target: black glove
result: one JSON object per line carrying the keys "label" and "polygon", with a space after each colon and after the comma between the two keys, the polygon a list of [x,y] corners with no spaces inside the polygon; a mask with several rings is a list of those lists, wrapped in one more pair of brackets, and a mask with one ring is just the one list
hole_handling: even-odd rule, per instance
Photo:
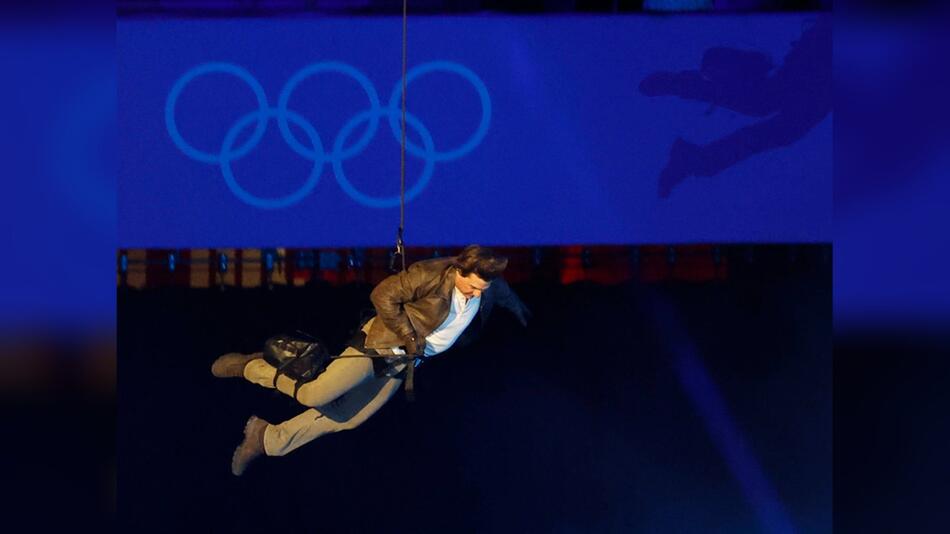
{"label": "black glove", "polygon": [[407,355],[421,356],[424,354],[425,346],[425,338],[418,338],[414,332],[413,334],[403,339],[404,348]]}

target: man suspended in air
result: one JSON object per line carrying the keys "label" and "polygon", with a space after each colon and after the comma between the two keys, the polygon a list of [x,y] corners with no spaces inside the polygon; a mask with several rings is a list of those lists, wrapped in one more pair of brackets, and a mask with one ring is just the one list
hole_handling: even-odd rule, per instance
{"label": "man suspended in air", "polygon": [[377,315],[362,326],[340,358],[333,358],[315,377],[308,375],[315,367],[296,365],[301,358],[288,359],[290,372],[271,354],[293,344],[280,345],[269,353],[240,354],[232,353],[221,356],[212,365],[212,373],[218,377],[240,377],[267,388],[276,388],[310,409],[278,425],[254,416],[249,417],[244,430],[244,438],[232,455],[232,474],[240,476],[250,462],[261,455],[282,456],[325,434],[356,428],[380,409],[393,395],[408,376],[410,383],[413,369],[426,359],[449,349],[478,314],[483,325],[496,304],[511,310],[523,326],[527,325],[528,309],[501,276],[509,261],[485,247],[470,244],[458,256],[420,261],[380,282],[370,294]]}

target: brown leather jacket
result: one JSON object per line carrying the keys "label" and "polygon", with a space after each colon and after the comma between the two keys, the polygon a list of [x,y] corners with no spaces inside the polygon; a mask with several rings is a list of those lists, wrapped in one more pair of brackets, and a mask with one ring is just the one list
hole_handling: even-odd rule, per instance
{"label": "brown leather jacket", "polygon": [[[456,270],[453,266],[454,256],[421,261],[414,263],[405,271],[387,277],[374,288],[370,297],[377,311],[377,318],[371,326],[365,342],[366,348],[389,348],[403,345],[403,339],[414,333],[419,338],[424,338],[442,324],[449,313]],[[513,310],[525,306],[500,276],[492,281],[491,285],[481,296],[479,314],[483,324],[496,303]]]}

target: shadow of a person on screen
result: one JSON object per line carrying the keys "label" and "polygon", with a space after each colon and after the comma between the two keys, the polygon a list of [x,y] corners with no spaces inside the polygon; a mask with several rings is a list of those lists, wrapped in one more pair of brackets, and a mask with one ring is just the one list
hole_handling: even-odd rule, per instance
{"label": "shadow of a person on screen", "polygon": [[808,26],[785,57],[783,64],[773,71],[773,64],[769,56],[761,52],[715,47],[706,50],[698,70],[675,72],[662,71],[653,73],[642,80],[638,89],[646,96],[672,96],[709,103],[712,109],[722,107],[750,117],[764,117],[761,121],[738,130],[706,145],[693,144],[679,137],[673,143],[668,162],[659,175],[658,196],[666,199],[675,187],[691,176],[711,177],[756,154],[790,145],[803,137],[829,114],[832,108],[832,25],[830,16],[822,16]]}

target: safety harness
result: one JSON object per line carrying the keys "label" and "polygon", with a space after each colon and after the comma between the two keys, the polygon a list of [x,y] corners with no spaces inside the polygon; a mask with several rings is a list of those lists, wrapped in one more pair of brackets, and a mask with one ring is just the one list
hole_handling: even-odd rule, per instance
{"label": "safety harness", "polygon": [[[349,354],[331,355],[323,342],[313,336],[301,331],[273,336],[265,342],[263,353],[264,360],[276,368],[273,385],[276,389],[279,376],[285,376],[294,382],[294,399],[302,386],[316,379],[335,359],[352,358],[371,358],[376,376],[391,376],[405,380],[405,389],[408,400],[412,401],[414,397],[412,379],[416,355],[381,354],[376,350],[365,346],[366,334],[363,330],[364,321],[346,345],[359,351],[359,354]],[[397,374],[391,374],[396,365],[406,364],[405,368]]]}

